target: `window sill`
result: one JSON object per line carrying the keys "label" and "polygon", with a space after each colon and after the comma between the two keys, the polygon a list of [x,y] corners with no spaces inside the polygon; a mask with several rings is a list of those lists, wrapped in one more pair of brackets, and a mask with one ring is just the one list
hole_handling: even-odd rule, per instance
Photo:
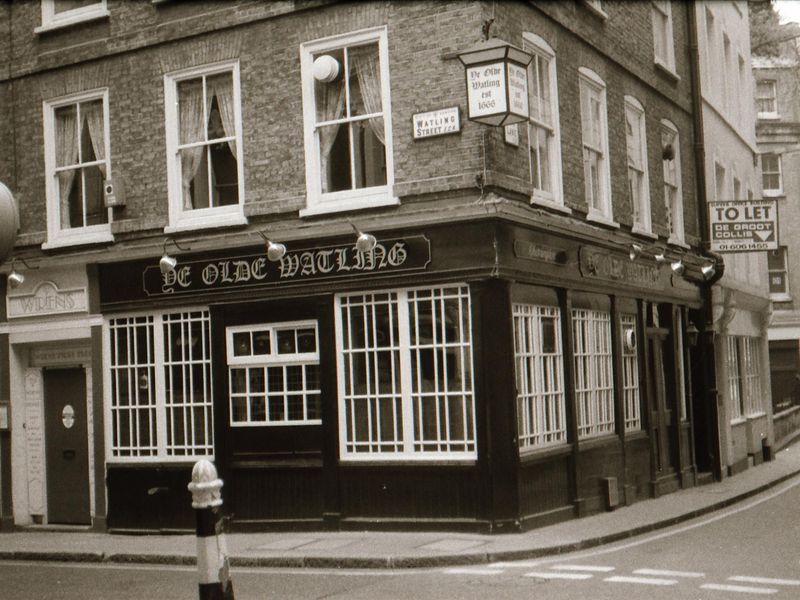
{"label": "window sill", "polygon": [[763,197],[768,198],[772,198],[785,197],[785,192],[781,189],[776,190],[762,190]]}
{"label": "window sill", "polygon": [[580,438],[578,447],[579,451],[584,451],[620,442],[619,434],[613,433],[604,433],[599,435]]}
{"label": "window sill", "polygon": [[778,120],[782,117],[777,113],[758,113],[757,115],[757,119],[764,120]]}
{"label": "window sill", "polygon": [[545,208],[566,214],[572,214],[572,210],[561,203],[551,200],[539,197],[534,195],[530,201],[531,205]]}
{"label": "window sill", "polygon": [[520,450],[520,462],[524,464],[561,456],[571,453],[572,449],[572,445],[568,443],[562,443],[558,445],[548,446],[539,448],[529,447]]}
{"label": "window sill", "polygon": [[658,236],[649,230],[636,225],[634,225],[631,230],[631,233],[636,235],[642,237],[648,238],[653,240],[657,240]]}
{"label": "window sill", "polygon": [[248,219],[242,215],[239,210],[235,213],[221,214],[213,216],[205,216],[192,218],[184,217],[173,224],[167,225],[164,229],[164,233],[169,234],[180,233],[197,230],[225,227],[242,226],[248,224]]}
{"label": "window sill", "polygon": [[76,25],[98,20],[110,18],[110,14],[109,10],[103,8],[82,14],[50,21],[49,23],[43,24],[34,28],[34,32],[36,35],[70,27]]}
{"label": "window sill", "polygon": [[601,225],[618,229],[620,228],[620,224],[607,216],[594,209],[589,209],[586,219],[589,222],[595,223]]}
{"label": "window sill", "polygon": [[584,5],[591,13],[605,21],[608,19],[608,14],[601,8],[597,6],[589,0],[584,0]]}
{"label": "window sill", "polygon": [[790,294],[784,293],[777,293],[773,294],[770,294],[770,300],[774,302],[791,302],[793,298]]}
{"label": "window sill", "polygon": [[668,244],[682,248],[688,251],[691,247],[684,241],[675,237],[670,236],[667,241]]}
{"label": "window sill", "polygon": [[396,206],[400,204],[399,198],[382,195],[381,199],[372,199],[358,198],[327,203],[323,202],[310,205],[306,208],[300,210],[298,215],[302,218],[341,212],[360,210],[366,210],[381,207],[392,206]]}
{"label": "window sill", "polygon": [[159,465],[168,464],[175,467],[186,466],[192,467],[198,460],[205,460],[214,461],[214,455],[200,455],[196,456],[191,456],[169,457],[164,456],[132,457],[111,457],[106,460],[107,465],[111,467],[135,467],[154,468]]}
{"label": "window sill", "polygon": [[110,229],[99,232],[70,235],[61,235],[50,238],[41,245],[42,250],[48,250],[76,246],[94,244],[106,244],[114,242],[114,237]]}
{"label": "window sill", "polygon": [[656,70],[670,79],[677,83],[681,81],[681,78],[674,69],[674,66],[670,66],[657,59],[656,59],[654,63]]}
{"label": "window sill", "polygon": [[384,457],[366,458],[360,458],[348,457],[340,458],[339,462],[340,466],[347,467],[384,467],[389,466],[393,467],[400,466],[419,467],[442,466],[467,466],[469,467],[477,465],[477,458],[473,455],[455,458],[436,458],[404,456],[395,458]]}

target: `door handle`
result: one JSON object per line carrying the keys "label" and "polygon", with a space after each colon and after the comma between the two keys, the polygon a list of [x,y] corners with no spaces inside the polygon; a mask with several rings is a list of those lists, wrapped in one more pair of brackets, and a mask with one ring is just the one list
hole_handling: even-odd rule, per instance
{"label": "door handle", "polygon": [[74,449],[64,449],[62,453],[63,457],[64,458],[70,460],[75,458],[76,452]]}

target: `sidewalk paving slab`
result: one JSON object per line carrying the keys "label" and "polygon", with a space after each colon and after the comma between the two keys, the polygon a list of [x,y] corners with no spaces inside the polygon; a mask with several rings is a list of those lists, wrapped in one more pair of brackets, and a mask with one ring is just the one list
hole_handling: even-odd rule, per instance
{"label": "sidewalk paving slab", "polygon": [[[522,533],[480,534],[437,532],[395,532],[373,531],[229,533],[225,537],[232,567],[330,568],[370,569],[381,568],[427,568],[462,565],[473,565],[544,557],[590,548],[661,529],[725,508],[776,486],[800,474],[800,445],[792,445],[777,453],[773,461],[759,465],[721,481],[680,491],[654,499],[646,499],[612,511],[556,524]],[[0,534],[0,560],[189,565],[196,564],[196,540],[194,535],[128,535],[31,527]]]}

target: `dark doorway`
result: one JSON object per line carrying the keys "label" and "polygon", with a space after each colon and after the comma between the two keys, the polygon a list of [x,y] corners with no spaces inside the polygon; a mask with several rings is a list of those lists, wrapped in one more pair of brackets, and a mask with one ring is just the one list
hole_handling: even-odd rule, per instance
{"label": "dark doorway", "polygon": [[47,369],[43,370],[44,394],[44,405],[48,522],[63,524],[91,524],[90,503],[85,372],[83,368]]}

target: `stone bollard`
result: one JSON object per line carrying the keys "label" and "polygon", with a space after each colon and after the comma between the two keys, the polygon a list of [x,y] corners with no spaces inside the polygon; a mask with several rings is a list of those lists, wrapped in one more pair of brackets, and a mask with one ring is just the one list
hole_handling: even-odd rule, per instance
{"label": "stone bollard", "polygon": [[187,485],[192,495],[192,506],[196,511],[197,561],[199,581],[199,600],[234,600],[234,596],[223,529],[221,508],[222,502],[220,490],[224,483],[218,477],[216,469],[209,460],[200,460],[194,466],[192,472],[192,482]]}

